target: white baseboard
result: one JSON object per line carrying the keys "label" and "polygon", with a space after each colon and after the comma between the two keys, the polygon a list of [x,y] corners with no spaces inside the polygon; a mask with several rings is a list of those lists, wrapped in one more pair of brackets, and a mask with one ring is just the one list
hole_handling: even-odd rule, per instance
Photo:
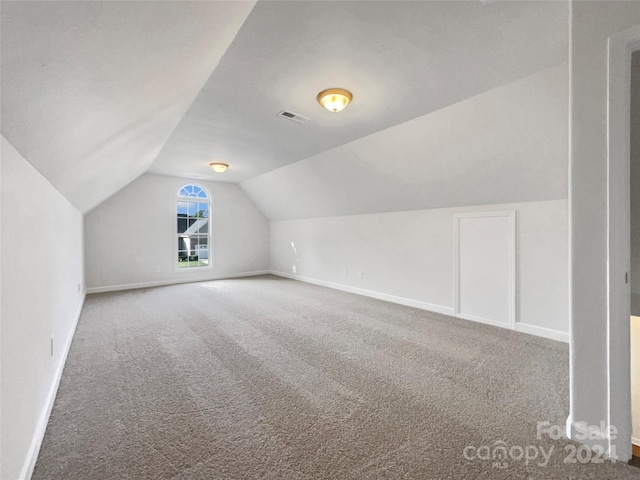
{"label": "white baseboard", "polygon": [[638,446],[640,446],[640,438],[634,437],[632,435],[632,444]]}
{"label": "white baseboard", "polygon": [[214,280],[247,277],[267,274],[272,273],[268,270],[263,270],[259,271],[245,272],[226,274],[214,275],[203,278],[187,278],[164,280],[160,281],[146,282],[98,287],[87,288],[86,293],[89,294],[128,290],[172,285],[185,283],[204,282]]}
{"label": "white baseboard", "polygon": [[[271,270],[271,274],[304,282],[348,292],[403,305],[452,316],[463,319],[482,323],[503,328],[512,329],[509,325],[469,316],[461,315],[456,315],[453,308],[420,301],[350,286],[335,283],[294,274]],[[516,322],[515,327],[516,331],[546,338],[567,343],[569,343],[569,333],[546,328]]]}
{"label": "white baseboard", "polygon": [[508,329],[513,330],[512,326],[510,324],[493,321],[489,319],[484,318],[473,315],[463,314],[461,313],[455,314],[455,311],[452,315],[462,319],[484,324],[496,327]]}
{"label": "white baseboard", "polygon": [[279,276],[330,288],[360,295],[378,299],[402,305],[444,314],[449,315],[453,315],[453,308],[415,300],[360,288],[325,281],[288,273],[271,270],[269,273]]}
{"label": "white baseboard", "polygon": [[571,438],[572,434],[573,421],[572,418],[571,413],[567,418],[565,424],[565,434],[566,438]]}
{"label": "white baseboard", "polygon": [[557,330],[522,323],[516,322],[515,329],[516,331],[524,333],[542,337],[561,342],[568,343],[570,342],[570,337],[568,332],[564,332]]}
{"label": "white baseboard", "polygon": [[66,361],[71,346],[86,297],[86,291],[82,297],[74,316],[72,328],[63,348],[60,360],[55,372],[54,378],[48,393],[44,410],[42,412],[37,424],[19,479],[22,480],[29,480],[32,475],[44,437],[49,419],[52,411]]}

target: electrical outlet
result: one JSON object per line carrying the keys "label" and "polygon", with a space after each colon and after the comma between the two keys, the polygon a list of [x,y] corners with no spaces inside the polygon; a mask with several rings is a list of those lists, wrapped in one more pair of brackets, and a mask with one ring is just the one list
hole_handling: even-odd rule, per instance
{"label": "electrical outlet", "polygon": [[359,279],[363,279],[363,271],[358,271],[358,277]]}
{"label": "electrical outlet", "polygon": [[157,273],[160,273],[161,272],[161,268],[160,266],[156,266],[156,269],[155,269]]}
{"label": "electrical outlet", "polygon": [[50,356],[53,356],[54,354],[54,336],[51,336],[50,341]]}
{"label": "electrical outlet", "polygon": [[344,276],[347,276],[348,274],[347,268],[344,268],[342,272],[343,277]]}

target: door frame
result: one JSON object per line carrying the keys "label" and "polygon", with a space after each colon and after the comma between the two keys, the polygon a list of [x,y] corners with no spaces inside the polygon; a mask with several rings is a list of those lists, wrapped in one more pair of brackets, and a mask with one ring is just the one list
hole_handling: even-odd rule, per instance
{"label": "door frame", "polygon": [[640,49],[640,25],[611,36],[608,40],[607,117],[607,308],[607,373],[608,425],[617,428],[617,435],[606,435],[609,445],[608,454],[624,461],[631,458],[631,428],[630,343],[630,286],[627,281],[630,270],[630,117],[631,91],[631,54]]}

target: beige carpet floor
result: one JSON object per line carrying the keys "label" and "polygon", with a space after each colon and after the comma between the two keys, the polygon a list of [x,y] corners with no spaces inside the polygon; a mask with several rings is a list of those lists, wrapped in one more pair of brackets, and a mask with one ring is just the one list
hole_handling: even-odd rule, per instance
{"label": "beige carpet floor", "polygon": [[[568,413],[568,348],[565,344],[272,276],[260,276],[87,296],[33,477],[37,479],[347,479],[578,478],[611,479],[640,478],[640,470],[620,463],[564,463],[576,443],[536,436],[537,421],[563,426]],[[497,446],[508,449],[504,461],[486,458],[487,452],[502,452]],[[545,464],[541,447],[550,459]]]}

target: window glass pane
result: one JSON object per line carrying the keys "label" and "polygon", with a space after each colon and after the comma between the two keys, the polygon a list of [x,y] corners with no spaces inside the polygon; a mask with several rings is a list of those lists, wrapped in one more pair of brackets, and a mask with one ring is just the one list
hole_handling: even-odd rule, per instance
{"label": "window glass pane", "polygon": [[200,218],[208,218],[208,204],[206,203],[198,203],[196,216]]}
{"label": "window glass pane", "polygon": [[182,217],[178,216],[177,221],[177,233],[183,233],[187,230],[188,226],[188,221],[186,217]]}
{"label": "window glass pane", "polygon": [[193,248],[192,240],[190,236],[184,236],[180,238],[181,245],[182,245],[180,249],[185,251],[189,254],[191,254],[191,251]]}
{"label": "window glass pane", "polygon": [[188,266],[188,254],[186,250],[179,250],[178,253],[178,267],[180,268],[184,268]]}
{"label": "window glass pane", "polygon": [[190,217],[195,217],[197,212],[198,206],[199,205],[195,202],[186,202],[187,204],[187,212]]}
{"label": "window glass pane", "polygon": [[206,247],[206,241],[204,238],[197,236],[191,238],[194,245],[194,248],[198,249],[198,250],[204,247]]}
{"label": "window glass pane", "polygon": [[197,224],[199,219],[195,218],[188,218],[188,226],[187,233],[192,234],[197,233],[198,228]]}
{"label": "window glass pane", "polygon": [[198,254],[198,258],[200,262],[205,262],[206,265],[209,255],[207,243],[207,238],[201,236],[197,238],[196,250]]}
{"label": "window glass pane", "polygon": [[188,210],[187,211],[188,206],[188,202],[181,202],[179,201],[177,205],[177,213],[178,215],[182,214],[186,215]]}
{"label": "window glass pane", "polygon": [[209,219],[207,218],[200,218],[198,221],[198,231],[193,233],[200,233],[205,235],[210,232],[209,231]]}
{"label": "window glass pane", "polygon": [[209,235],[210,203],[208,199],[208,195],[204,189],[194,185],[186,185],[178,192],[178,197],[185,197],[193,200],[192,201],[180,199],[177,203],[176,218],[176,225],[178,236],[177,240],[178,268],[185,269],[208,266],[210,254]]}
{"label": "window glass pane", "polygon": [[207,199],[208,197],[206,191],[199,187],[194,185],[186,185],[182,187],[178,193],[178,196],[183,197],[189,197],[203,199]]}

